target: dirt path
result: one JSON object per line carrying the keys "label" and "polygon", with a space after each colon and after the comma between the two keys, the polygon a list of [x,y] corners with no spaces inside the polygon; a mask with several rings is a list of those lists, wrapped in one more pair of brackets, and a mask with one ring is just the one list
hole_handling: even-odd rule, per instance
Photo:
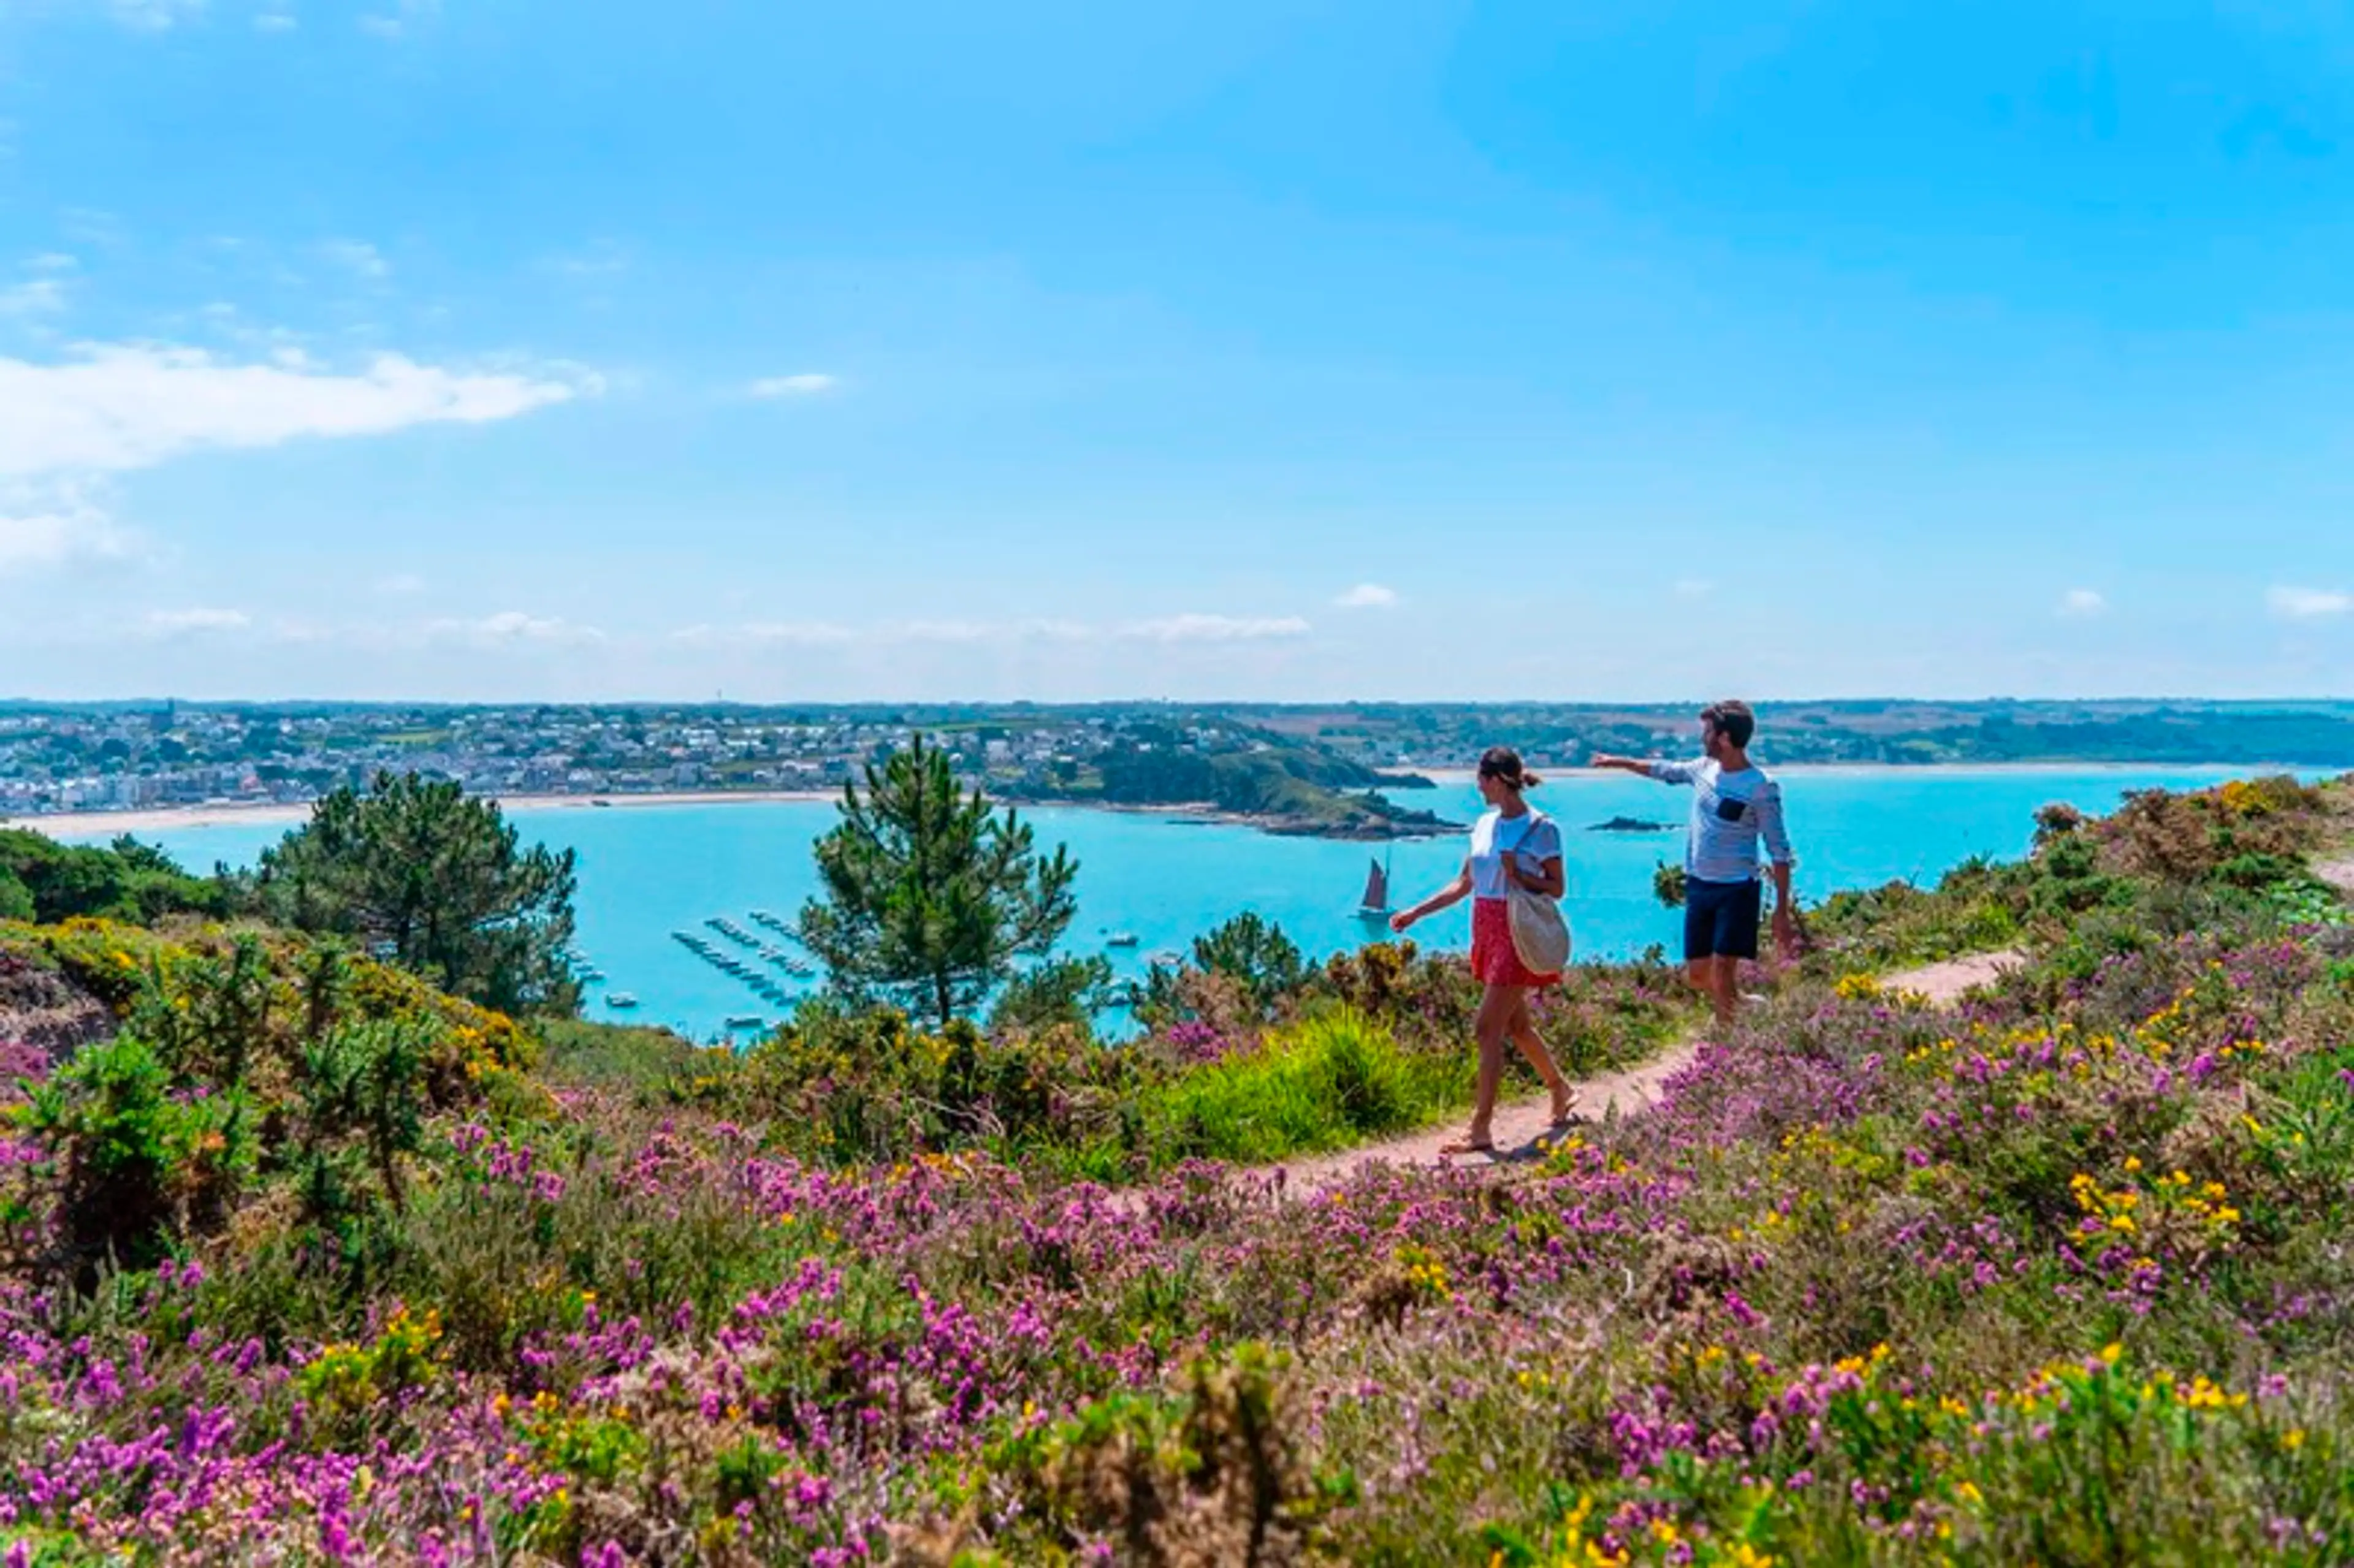
{"label": "dirt path", "polygon": [[1990,982],[2024,961],[2022,955],[2011,949],[1969,955],[1882,977],[1883,989],[1912,991],[1926,996],[1935,1006],[1951,1006],[1967,991]]}
{"label": "dirt path", "polygon": [[[1461,1135],[1461,1126],[1451,1122],[1383,1143],[1287,1161],[1252,1173],[1272,1180],[1279,1170],[1285,1192],[1303,1195],[1340,1185],[1360,1170],[1373,1164],[1432,1164],[1443,1161],[1442,1146]],[[1700,1048],[1697,1039],[1686,1039],[1650,1061],[1628,1070],[1576,1081],[1579,1116],[1596,1121],[1614,1109],[1621,1117],[1638,1114],[1657,1102],[1662,1084],[1691,1063]],[[1938,1007],[1951,1006],[1967,991],[2023,961],[2020,953],[2007,951],[1965,957],[1884,976],[1881,981],[1887,990],[1918,992]],[[1539,1139],[1552,1133],[1547,1098],[1541,1095],[1500,1105],[1492,1126],[1500,1160],[1534,1158]]]}
{"label": "dirt path", "polygon": [[2354,894],[2354,858],[2319,864],[2315,867],[2315,874],[2323,880],[2350,894]]}

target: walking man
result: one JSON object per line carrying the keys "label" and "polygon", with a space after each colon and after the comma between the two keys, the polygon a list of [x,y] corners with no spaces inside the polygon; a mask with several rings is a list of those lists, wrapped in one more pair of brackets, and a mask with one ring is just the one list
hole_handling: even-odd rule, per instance
{"label": "walking man", "polygon": [[1790,885],[1794,858],[1785,827],[1778,783],[1750,762],[1745,751],[1756,726],[1752,709],[1741,701],[1711,704],[1700,714],[1703,757],[1681,763],[1596,753],[1590,766],[1634,772],[1665,783],[1691,785],[1695,789],[1686,851],[1685,939],[1688,978],[1712,999],[1719,1031],[1729,1030],[1736,1012],[1738,962],[1757,958],[1762,895],[1759,874],[1760,843],[1770,857],[1776,890],[1772,933],[1778,947],[1787,950],[1796,936]]}

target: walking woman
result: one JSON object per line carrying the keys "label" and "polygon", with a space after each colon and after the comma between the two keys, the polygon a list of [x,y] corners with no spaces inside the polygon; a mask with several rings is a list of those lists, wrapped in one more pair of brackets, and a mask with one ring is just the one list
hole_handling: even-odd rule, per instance
{"label": "walking woman", "polygon": [[1401,935],[1420,919],[1470,896],[1474,898],[1471,970],[1485,989],[1476,1022],[1479,1054],[1475,1106],[1467,1137],[1443,1147],[1443,1153],[1494,1152],[1492,1119],[1504,1066],[1505,1041],[1511,1039],[1539,1075],[1551,1095],[1552,1120],[1557,1126],[1568,1120],[1575,1097],[1535,1028],[1528,1000],[1532,989],[1559,983],[1561,975],[1532,972],[1521,960],[1513,941],[1508,898],[1513,885],[1559,899],[1564,889],[1563,842],[1557,824],[1527,805],[1523,792],[1539,782],[1511,748],[1496,747],[1482,754],[1478,771],[1478,787],[1490,808],[1472,828],[1469,853],[1458,875],[1447,887],[1392,917],[1391,928]]}

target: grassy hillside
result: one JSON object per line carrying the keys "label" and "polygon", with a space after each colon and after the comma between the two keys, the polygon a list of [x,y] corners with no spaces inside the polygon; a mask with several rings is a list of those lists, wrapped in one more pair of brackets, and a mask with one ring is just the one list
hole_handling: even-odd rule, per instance
{"label": "grassy hillside", "polygon": [[[4,1150],[9,1399],[0,1403],[0,1530],[33,1562],[229,1560],[650,1563],[2340,1563],[2354,1558],[2354,925],[2302,866],[2347,835],[2347,794],[2273,784],[2142,800],[2102,823],[2052,816],[2030,862],[1964,870],[1939,890],[1883,889],[1818,912],[1818,951],[1735,1038],[1708,1046],[1654,1115],[1579,1129],[1532,1165],[1473,1171],[1380,1170],[1310,1202],[1225,1176],[1202,1154],[1251,1158],[1395,1126],[1445,1074],[1466,993],[1454,970],[1382,948],[1275,995],[1203,972],[1136,1057],[1114,1066],[1052,1037],[922,1036],[886,1018],[812,1018],[741,1062],[645,1035],[571,1026],[543,1038],[361,967],[315,1015],[317,950],[260,932],[6,927],[0,944],[105,1001],[122,1025],[18,1102]],[[1903,955],[1999,937],[2030,959],[1994,995],[1939,1012],[1872,978]],[[1629,971],[1565,998],[1552,1024],[1616,1051],[1674,1016]]]}

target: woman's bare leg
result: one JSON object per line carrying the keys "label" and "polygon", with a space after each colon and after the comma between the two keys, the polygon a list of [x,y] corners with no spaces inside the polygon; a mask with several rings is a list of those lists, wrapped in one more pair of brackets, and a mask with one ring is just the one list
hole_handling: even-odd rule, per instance
{"label": "woman's bare leg", "polygon": [[1493,1149],[1492,1119],[1502,1075],[1504,1045],[1511,1020],[1511,1012],[1518,1000],[1518,988],[1487,985],[1475,1022],[1479,1054],[1474,1107],[1468,1137],[1443,1147],[1442,1153],[1459,1153]]}
{"label": "woman's bare leg", "polygon": [[1526,990],[1516,988],[1516,1005],[1510,1022],[1510,1035],[1522,1054],[1538,1074],[1551,1096],[1551,1119],[1556,1124],[1565,1119],[1575,1102],[1575,1092],[1559,1069],[1536,1028]]}

